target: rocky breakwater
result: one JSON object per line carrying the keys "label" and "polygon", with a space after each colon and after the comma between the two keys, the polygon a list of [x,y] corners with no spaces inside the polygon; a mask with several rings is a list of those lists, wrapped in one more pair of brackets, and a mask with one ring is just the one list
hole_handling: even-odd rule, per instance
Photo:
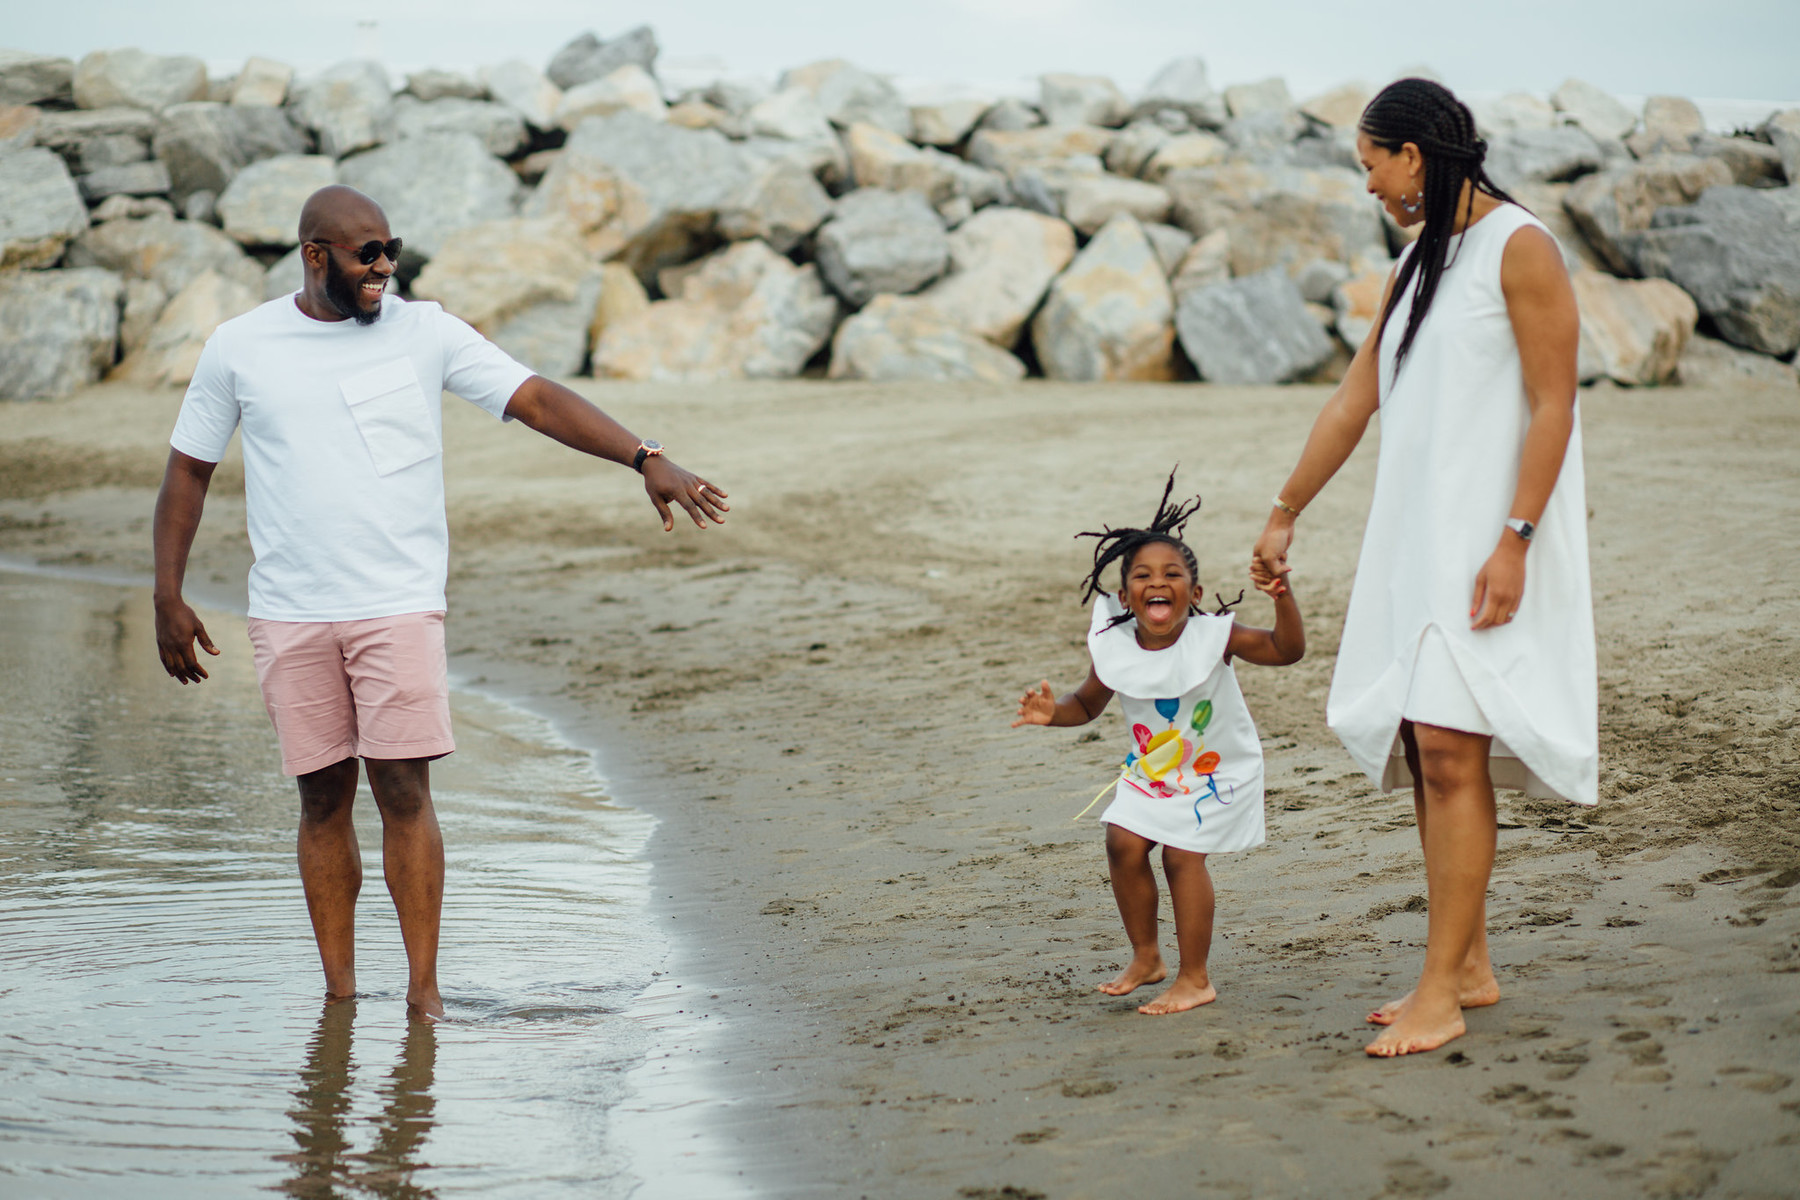
{"label": "rocky breakwater", "polygon": [[[1384,280],[1405,240],[1363,189],[1353,129],[1370,89],[1355,83],[1297,101],[1279,78],[1215,88],[1199,57],[1171,61],[1134,97],[1099,75],[1045,74],[1030,95],[995,96],[956,86],[904,93],[889,80],[837,59],[797,66],[771,82],[729,78],[681,89],[658,78],[656,36],[643,27],[609,40],[584,33],[539,66],[505,61],[471,76],[433,69],[396,80],[377,62],[345,61],[304,79],[280,62],[251,57],[232,78],[211,78],[199,59],[111,49],[72,60],[0,49],[0,398],[56,397],[113,372],[143,382],[182,384],[216,323],[299,286],[296,216],[310,191],[338,180],[374,195],[408,246],[396,285],[408,296],[437,301],[546,374],[685,381],[820,374],[853,379],[1209,380],[1257,384],[1335,378],[1371,329]],[[1561,239],[1583,311],[1582,377],[1644,386],[1674,380],[1696,326],[1720,354],[1750,355],[1791,378],[1800,323],[1800,109],[1726,136],[1709,132],[1692,102],[1658,95],[1634,112],[1593,86],[1572,80],[1547,98],[1515,93],[1477,106],[1494,174]]]}

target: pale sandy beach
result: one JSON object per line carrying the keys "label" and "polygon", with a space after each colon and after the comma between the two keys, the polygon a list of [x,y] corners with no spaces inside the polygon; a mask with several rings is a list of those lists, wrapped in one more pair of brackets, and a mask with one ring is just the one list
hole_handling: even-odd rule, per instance
{"label": "pale sandy beach", "polygon": [[[1326,390],[1185,385],[617,385],[570,382],[733,495],[725,528],[662,535],[636,480],[447,399],[453,672],[536,704],[600,746],[613,797],[655,815],[653,917],[677,945],[669,970],[699,1012],[725,1024],[710,1081],[732,1101],[712,1131],[765,1195],[882,1197],[1792,1195],[1800,1148],[1800,570],[1800,388],[1762,383],[1583,392],[1602,714],[1601,806],[1593,811],[1505,796],[1489,927],[1505,996],[1447,1050],[1392,1063],[1365,1059],[1366,1010],[1410,986],[1424,943],[1424,879],[1407,799],[1376,795],[1323,724],[1324,698],[1371,483],[1373,436],[1303,519],[1294,558],[1311,651],[1298,667],[1238,672],[1268,754],[1270,844],[1213,862],[1220,895],[1213,1006],[1157,1019],[1093,990],[1125,953],[1096,826],[1072,821],[1117,763],[1125,733],[1112,713],[1087,731],[1007,729],[1018,690],[1045,677],[1066,688],[1084,671],[1081,530],[1145,518],[1171,463],[1207,503],[1190,530],[1208,587],[1236,596],[1254,536]],[[102,385],[62,401],[0,407],[0,554],[137,575],[149,570],[149,513],[180,392]],[[236,451],[219,473],[189,574],[192,590],[229,604],[249,560]],[[1269,605],[1251,592],[1242,615],[1261,623]]]}

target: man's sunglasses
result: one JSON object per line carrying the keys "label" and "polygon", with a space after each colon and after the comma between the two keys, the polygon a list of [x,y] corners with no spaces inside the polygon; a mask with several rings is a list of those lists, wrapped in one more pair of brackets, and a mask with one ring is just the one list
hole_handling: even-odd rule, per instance
{"label": "man's sunglasses", "polygon": [[359,247],[320,239],[309,239],[313,243],[336,247],[354,253],[362,265],[371,265],[384,255],[397,266],[402,251],[403,239],[395,238],[384,243],[378,240],[368,241]]}

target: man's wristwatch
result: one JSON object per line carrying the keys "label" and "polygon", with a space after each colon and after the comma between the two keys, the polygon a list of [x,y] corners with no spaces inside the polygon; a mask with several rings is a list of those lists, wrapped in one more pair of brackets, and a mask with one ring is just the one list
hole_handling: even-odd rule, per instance
{"label": "man's wristwatch", "polygon": [[1532,523],[1521,518],[1508,518],[1505,522],[1505,526],[1513,532],[1523,541],[1530,542],[1535,531],[1535,527]]}
{"label": "man's wristwatch", "polygon": [[[651,456],[664,456],[665,450],[661,443],[653,440],[644,440],[640,444],[632,461],[632,468],[641,474],[646,459]],[[1525,536],[1529,537],[1528,532]]]}

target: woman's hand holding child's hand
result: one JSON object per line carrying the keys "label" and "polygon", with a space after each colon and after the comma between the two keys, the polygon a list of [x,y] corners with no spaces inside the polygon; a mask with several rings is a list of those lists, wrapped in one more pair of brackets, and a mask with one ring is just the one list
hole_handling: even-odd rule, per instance
{"label": "woman's hand holding child's hand", "polygon": [[1271,570],[1260,556],[1253,556],[1250,568],[1250,575],[1254,588],[1276,599],[1288,592],[1286,581],[1288,572],[1285,571],[1278,575]]}
{"label": "woman's hand holding child's hand", "polygon": [[1012,724],[1012,729],[1024,725],[1049,725],[1053,723],[1057,705],[1056,698],[1048,682],[1042,681],[1039,692],[1026,691],[1019,704],[1018,717]]}

